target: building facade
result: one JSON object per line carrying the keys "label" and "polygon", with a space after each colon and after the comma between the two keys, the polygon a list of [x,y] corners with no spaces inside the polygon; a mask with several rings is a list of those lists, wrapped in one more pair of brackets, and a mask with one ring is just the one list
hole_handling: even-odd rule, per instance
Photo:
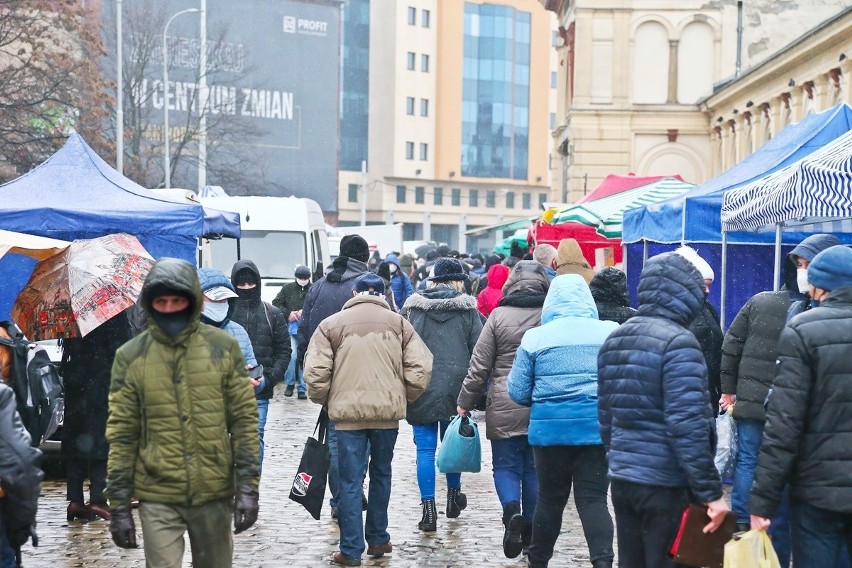
{"label": "building facade", "polygon": [[477,243],[463,234],[471,228],[534,215],[549,197],[551,131],[556,119],[555,53],[552,49],[556,18],[534,0],[407,0],[349,0],[343,7],[341,138],[338,223],[350,225],[365,223],[402,223],[405,240],[436,240],[464,250],[490,249],[492,242]]}
{"label": "building facade", "polygon": [[[679,174],[686,180],[698,184],[718,174],[722,164],[716,156],[721,153],[727,129],[718,130],[711,106],[722,81],[737,74],[737,2],[693,0],[539,0],[543,6],[557,14],[559,22],[557,127],[552,132],[554,140],[551,185],[554,195],[571,203],[598,184],[608,173],[647,175]],[[849,4],[844,0],[823,0],[806,4],[760,0],[746,3],[743,21],[741,68],[747,71],[776,58],[776,53],[807,30],[836,15]],[[738,83],[741,91],[746,88],[747,81]]]}

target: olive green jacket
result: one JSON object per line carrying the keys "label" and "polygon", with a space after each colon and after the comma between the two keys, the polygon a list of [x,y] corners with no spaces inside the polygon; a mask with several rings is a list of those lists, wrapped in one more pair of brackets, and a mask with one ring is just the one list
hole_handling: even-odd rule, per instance
{"label": "olive green jacket", "polygon": [[[119,348],[113,363],[106,436],[110,445],[106,494],[113,506],[128,504],[133,496],[143,501],[185,505],[196,505],[233,496],[236,485],[259,486],[259,462],[258,411],[239,345],[233,337],[219,329],[200,324],[202,297],[195,268],[184,261],[162,258],[153,267],[143,285],[140,302],[148,317],[149,329]],[[165,285],[192,295],[192,316],[187,327],[173,339],[159,328],[152,315],[150,292],[154,285]]]}

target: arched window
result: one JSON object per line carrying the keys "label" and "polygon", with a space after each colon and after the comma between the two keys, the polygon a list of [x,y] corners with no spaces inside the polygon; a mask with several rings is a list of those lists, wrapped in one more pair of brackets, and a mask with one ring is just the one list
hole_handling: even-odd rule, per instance
{"label": "arched window", "polygon": [[643,23],[637,28],[634,39],[633,80],[633,102],[637,104],[663,104],[667,102],[669,67],[669,40],[666,28],[660,23],[651,21]]}
{"label": "arched window", "polygon": [[689,24],[683,29],[678,47],[678,77],[677,94],[678,102],[685,104],[694,104],[712,93],[714,79],[716,75],[715,65],[714,32],[710,25],[702,22],[694,22]]}

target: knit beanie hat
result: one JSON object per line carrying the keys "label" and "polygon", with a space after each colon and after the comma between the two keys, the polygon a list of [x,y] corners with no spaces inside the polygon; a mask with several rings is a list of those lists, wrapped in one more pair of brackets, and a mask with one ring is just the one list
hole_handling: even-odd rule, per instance
{"label": "knit beanie hat", "polygon": [[838,288],[852,285],[852,249],[841,245],[837,245],[824,250],[815,256],[808,267],[808,282],[816,287],[830,292]]}
{"label": "knit beanie hat", "polygon": [[466,278],[466,274],[460,260],[449,258],[440,258],[436,263],[434,267],[434,273],[430,280],[435,282],[458,281],[464,281]]}
{"label": "knit beanie hat", "polygon": [[344,256],[366,263],[370,257],[369,245],[362,237],[356,234],[343,236],[340,242],[340,256]]}
{"label": "knit beanie hat", "polygon": [[702,258],[698,254],[693,248],[686,246],[682,246],[676,250],[675,253],[683,257],[691,263],[700,273],[704,280],[714,280],[714,272],[710,265]]}

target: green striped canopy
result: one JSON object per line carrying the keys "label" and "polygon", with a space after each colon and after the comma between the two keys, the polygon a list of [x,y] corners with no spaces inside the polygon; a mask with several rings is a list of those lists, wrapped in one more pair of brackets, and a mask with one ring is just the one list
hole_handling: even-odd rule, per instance
{"label": "green striped canopy", "polygon": [[494,247],[494,252],[503,254],[507,256],[511,254],[511,247],[513,243],[517,243],[522,249],[527,250],[528,246],[527,235],[528,237],[528,229],[517,229],[514,234],[506,238]]}
{"label": "green striped canopy", "polygon": [[696,186],[674,178],[666,178],[653,183],[589,202],[572,206],[557,213],[552,222],[554,224],[575,222],[596,228],[597,233],[606,238],[621,238],[623,215],[626,210],[663,201],[681,194]]}

